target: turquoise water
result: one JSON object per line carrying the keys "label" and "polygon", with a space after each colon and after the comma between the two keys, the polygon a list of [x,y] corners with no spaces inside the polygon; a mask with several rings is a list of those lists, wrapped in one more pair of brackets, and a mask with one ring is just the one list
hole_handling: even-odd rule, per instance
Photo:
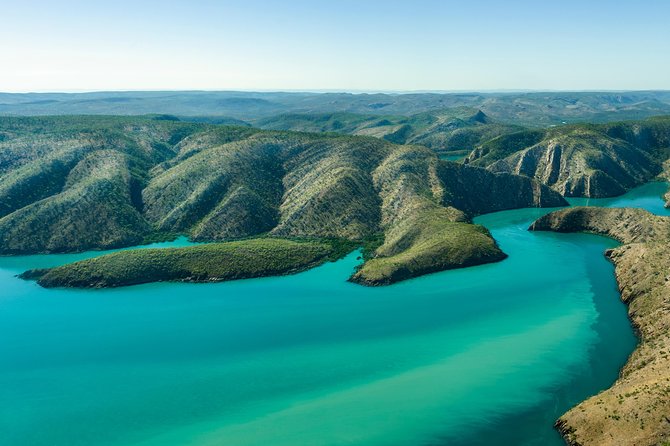
{"label": "turquoise water", "polygon": [[568,200],[572,205],[579,206],[594,206],[617,207],[628,207],[643,208],[657,215],[670,216],[670,209],[664,208],[664,201],[660,198],[668,189],[668,183],[662,182],[652,182],[632,190],[623,196],[603,199],[577,198],[569,198]]}
{"label": "turquoise water", "polygon": [[[0,258],[0,444],[9,446],[172,445],[528,445],[562,445],[551,425],[557,416],[576,402],[610,385],[636,343],[617,292],[612,267],[601,254],[615,242],[592,235],[527,232],[529,222],[549,210],[525,209],[484,215],[476,220],[488,227],[510,258],[500,263],[434,274],[388,287],[366,288],[345,282],[358,262],[356,254],[298,275],[214,284],[159,283],[112,290],[47,290],[13,277],[25,269],[60,264],[100,253]],[[661,203],[653,184],[631,192],[625,199],[656,206]]]}
{"label": "turquoise water", "polygon": [[439,155],[439,159],[443,160],[454,161],[460,161],[464,159],[469,153],[467,150],[463,152],[444,154]]}

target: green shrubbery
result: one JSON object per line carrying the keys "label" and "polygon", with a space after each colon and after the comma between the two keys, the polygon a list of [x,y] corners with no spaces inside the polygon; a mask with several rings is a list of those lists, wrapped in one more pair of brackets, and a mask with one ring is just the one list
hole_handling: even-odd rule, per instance
{"label": "green shrubbery", "polygon": [[122,251],[46,270],[34,270],[24,273],[23,278],[37,278],[40,285],[47,287],[117,287],[157,281],[220,281],[283,274],[300,271],[328,260],[334,260],[353,250],[353,244],[343,241],[305,241],[265,238],[232,242],[207,244],[180,248],[153,248]]}

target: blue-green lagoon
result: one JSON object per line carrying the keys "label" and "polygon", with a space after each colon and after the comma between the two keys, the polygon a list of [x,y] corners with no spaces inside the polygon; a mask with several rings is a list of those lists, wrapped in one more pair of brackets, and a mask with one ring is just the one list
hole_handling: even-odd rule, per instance
{"label": "blue-green lagoon", "polygon": [[[521,209],[482,216],[476,220],[489,228],[509,258],[499,263],[434,274],[387,287],[369,288],[345,282],[358,262],[357,254],[297,275],[212,284],[161,283],[109,290],[44,289],[14,276],[26,269],[61,264],[100,253],[0,258],[0,442],[3,446],[180,445],[521,445],[562,445],[552,421],[572,405],[611,384],[636,342],[619,298],[611,264],[601,254],[616,242],[592,235],[528,232],[527,226],[548,209]],[[619,198],[663,212],[660,192],[665,185],[652,183]],[[616,200],[594,204],[620,205]]]}

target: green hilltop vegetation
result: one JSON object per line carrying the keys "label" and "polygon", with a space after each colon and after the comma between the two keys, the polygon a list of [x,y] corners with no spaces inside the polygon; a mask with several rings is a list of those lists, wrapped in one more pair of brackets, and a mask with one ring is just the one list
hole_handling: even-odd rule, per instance
{"label": "green hilltop vegetation", "polygon": [[505,135],[486,142],[471,152],[464,162],[472,166],[486,167],[489,171],[512,173],[527,176],[537,180],[566,196],[603,197],[616,196],[661,174],[667,169],[666,162],[670,156],[670,117],[658,117],[639,121],[630,121],[602,124],[579,124],[562,126],[541,130],[526,130]]}
{"label": "green hilltop vegetation", "polygon": [[[440,161],[434,152],[422,146],[397,145],[381,139],[369,137],[259,130],[254,128],[181,122],[161,116],[137,117],[78,117],[0,118],[0,217],[0,254],[22,254],[116,248],[183,234],[194,240],[213,242],[263,237],[286,238],[336,239],[367,246],[366,262],[352,279],[370,285],[384,284],[433,271],[500,259],[503,255],[487,231],[470,223],[472,216],[490,211],[529,206],[559,206],[567,204],[559,194],[528,178]],[[136,255],[127,251],[115,259]]]}
{"label": "green hilltop vegetation", "polygon": [[255,124],[263,128],[317,132],[332,132],[376,137],[399,144],[423,145],[435,151],[439,157],[469,152],[464,162],[472,166],[484,167],[496,173],[511,173],[531,177],[551,187],[565,196],[606,197],[618,195],[661,174],[670,155],[670,117],[655,117],[640,121],[630,121],[599,124],[573,124],[542,128],[527,128],[495,122],[480,110],[462,107],[420,113],[409,116],[366,115],[347,113],[313,114],[286,114],[260,120]]}
{"label": "green hilltop vegetation", "polygon": [[285,114],[259,120],[254,124],[261,128],[277,130],[290,130],[308,132],[332,132],[381,138],[397,144],[418,144],[433,149],[439,156],[458,151],[469,151],[482,143],[498,136],[522,130],[522,127],[494,122],[480,110],[461,107],[420,113],[409,116],[366,115],[350,113],[305,114]]}

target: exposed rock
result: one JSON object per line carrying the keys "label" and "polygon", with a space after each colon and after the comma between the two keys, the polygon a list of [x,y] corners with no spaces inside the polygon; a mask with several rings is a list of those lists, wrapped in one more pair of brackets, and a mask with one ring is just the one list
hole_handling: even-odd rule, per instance
{"label": "exposed rock", "polygon": [[446,206],[452,206],[471,215],[475,215],[523,207],[560,207],[568,204],[561,195],[547,186],[539,182],[522,176],[505,173],[492,173],[488,170],[450,162],[441,162],[437,174],[444,186],[444,195],[441,202]]}
{"label": "exposed rock", "polygon": [[606,253],[615,266],[615,272],[622,299],[629,307],[629,316],[640,337],[640,343],[622,370],[619,378],[612,387],[588,399],[570,410],[557,421],[556,426],[570,445],[591,446],[647,446],[667,444],[670,440],[670,272],[670,218],[657,216],[640,209],[570,208],[549,214],[534,222],[530,229],[569,232],[585,231],[609,236],[621,241],[623,245]]}
{"label": "exposed rock", "polygon": [[572,207],[563,210],[550,213],[536,220],[531,226],[531,230],[550,230],[558,232],[589,232],[608,236],[624,243],[641,243],[663,241],[670,237],[670,218],[654,215],[644,209],[626,208]]}
{"label": "exposed rock", "polygon": [[526,130],[501,136],[481,144],[466,157],[464,163],[485,167],[496,172],[506,172],[529,176],[551,187],[565,196],[608,197],[619,195],[632,188],[648,181],[662,173],[664,164],[670,157],[670,117],[660,117],[639,121],[632,121],[597,125],[585,124],[561,126],[545,130]]}
{"label": "exposed rock", "polygon": [[648,181],[661,172],[661,165],[645,152],[625,142],[597,135],[578,132],[549,139],[507,157],[490,165],[489,169],[495,172],[508,172],[531,177],[551,187],[565,196],[606,197],[620,195],[630,188]]}

